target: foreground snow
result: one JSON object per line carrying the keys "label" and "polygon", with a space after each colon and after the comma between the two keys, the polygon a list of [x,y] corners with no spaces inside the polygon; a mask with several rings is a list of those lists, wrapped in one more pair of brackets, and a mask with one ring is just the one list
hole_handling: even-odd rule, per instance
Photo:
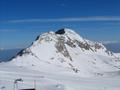
{"label": "foreground snow", "polygon": [[70,74],[68,73],[60,74],[56,72],[55,73],[36,71],[26,69],[26,68],[14,66],[15,65],[10,65],[2,63],[0,65],[0,88],[4,88],[3,87],[5,88],[0,90],[14,90],[14,80],[17,79],[21,78],[24,81],[22,82],[18,82],[18,87],[19,89],[26,88],[33,88],[34,86],[34,82],[36,82],[36,90],[120,90],[120,72],[109,73],[109,76],[105,77],[98,77],[84,78],[80,77],[76,74]]}

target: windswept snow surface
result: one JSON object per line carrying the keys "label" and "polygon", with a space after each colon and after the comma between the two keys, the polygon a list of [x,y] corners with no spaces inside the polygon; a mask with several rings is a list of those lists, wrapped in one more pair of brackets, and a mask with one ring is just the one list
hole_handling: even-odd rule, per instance
{"label": "windswept snow surface", "polygon": [[20,79],[24,80],[22,82],[18,82],[18,84],[17,84],[19,89],[28,88],[33,88],[35,83],[36,90],[120,90],[120,72],[113,72],[113,76],[110,72],[111,76],[103,77],[98,77],[84,78],[74,74],[67,73],[61,74],[56,72],[52,73],[45,72],[41,71],[37,72],[39,71],[30,70],[23,67],[20,67],[6,64],[2,63],[0,65],[0,88],[4,88],[3,87],[5,88],[0,90],[14,90],[14,86],[15,88],[15,90],[17,90],[15,85],[14,82],[16,79]]}
{"label": "windswept snow surface", "polygon": [[120,90],[120,54],[116,54],[107,50],[104,45],[100,43],[91,41],[83,38],[75,32],[72,30],[64,28],[57,32],[51,32],[45,33],[37,37],[35,41],[33,42],[31,46],[23,50],[14,57],[12,59],[10,62],[0,64],[0,88],[7,90],[14,90],[14,87],[16,88],[16,86],[14,86],[14,82],[15,79],[21,79],[24,81],[22,82],[18,82],[18,88],[33,88],[35,83],[35,85],[37,89],[35,90]]}

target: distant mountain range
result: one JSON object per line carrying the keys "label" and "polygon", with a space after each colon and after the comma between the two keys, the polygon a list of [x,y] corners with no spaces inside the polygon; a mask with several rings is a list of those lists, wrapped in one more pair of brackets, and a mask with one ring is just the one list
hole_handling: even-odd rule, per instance
{"label": "distant mountain range", "polygon": [[110,43],[108,44],[104,44],[108,50],[109,50],[116,53],[120,53],[120,43]]}
{"label": "distant mountain range", "polygon": [[15,55],[22,49],[2,49],[0,52],[0,61],[9,61],[13,56],[17,56]]}

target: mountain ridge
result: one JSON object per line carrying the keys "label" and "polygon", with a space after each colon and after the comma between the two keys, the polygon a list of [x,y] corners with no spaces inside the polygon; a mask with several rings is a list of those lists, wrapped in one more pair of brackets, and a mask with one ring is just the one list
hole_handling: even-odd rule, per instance
{"label": "mountain ridge", "polygon": [[15,65],[25,67],[36,70],[45,71],[49,72],[49,68],[52,68],[51,71],[52,72],[58,71],[63,73],[64,72],[78,73],[81,76],[102,75],[100,76],[104,75],[105,72],[115,71],[119,71],[120,65],[120,59],[112,52],[108,51],[105,47],[105,46],[100,43],[91,41],[83,38],[71,29],[64,28],[54,32],[52,32],[52,31],[38,36],[31,46],[23,50],[19,53],[18,53],[16,57],[14,57],[10,63],[14,63]]}

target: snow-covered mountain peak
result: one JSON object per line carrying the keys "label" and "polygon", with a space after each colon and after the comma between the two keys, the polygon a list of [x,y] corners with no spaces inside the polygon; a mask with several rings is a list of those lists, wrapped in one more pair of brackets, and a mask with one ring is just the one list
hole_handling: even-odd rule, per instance
{"label": "snow-covered mountain peak", "polygon": [[34,46],[39,45],[45,43],[49,43],[50,45],[50,43],[54,45],[55,47],[58,46],[58,42],[61,46],[61,47],[65,46],[64,47],[68,46],[72,48],[74,48],[78,47],[82,50],[85,51],[83,50],[95,51],[95,52],[99,50],[107,51],[106,50],[106,48],[100,43],[94,42],[83,38],[78,34],[74,31],[70,29],[65,28],[61,29],[55,32],[51,31],[43,34],[37,37],[35,41],[34,41],[32,46]]}
{"label": "snow-covered mountain peak", "polygon": [[62,34],[60,35],[65,34],[71,34],[69,33],[74,34],[78,34],[71,29],[67,28],[62,28],[58,30],[54,33],[58,34]]}
{"label": "snow-covered mountain peak", "polygon": [[41,35],[36,38],[36,42],[37,40],[40,41],[42,40],[40,39],[48,41],[51,39],[53,39],[51,41],[56,39],[59,38],[63,38],[67,40],[67,39],[76,40],[83,42],[84,42],[84,39],[82,37],[72,30],[67,28],[62,28],[64,29],[60,29],[55,32],[51,31],[43,34]]}
{"label": "snow-covered mountain peak", "polygon": [[74,39],[78,40],[82,42],[84,41],[82,37],[73,30],[72,29],[64,28],[65,29],[61,29],[56,32],[62,31],[66,32],[63,34],[73,40]]}
{"label": "snow-covered mountain peak", "polygon": [[119,63],[118,65],[114,65],[114,63],[117,63],[112,59],[114,58],[117,60],[115,61],[119,61],[117,57],[116,59],[114,56],[114,54],[106,49],[105,46],[100,43],[95,42],[82,38],[80,35],[73,31],[74,30],[63,28],[65,29],[61,29],[55,32],[51,31],[38,36],[31,46],[21,51],[17,56],[12,59],[11,63],[14,63],[19,66],[23,66],[37,70],[40,70],[49,71],[49,68],[53,68],[51,70],[51,72],[59,71],[62,72],[66,71],[69,72],[73,71],[76,73],[80,72],[81,76],[82,75],[93,73],[102,72],[112,70],[117,70],[119,67]]}

